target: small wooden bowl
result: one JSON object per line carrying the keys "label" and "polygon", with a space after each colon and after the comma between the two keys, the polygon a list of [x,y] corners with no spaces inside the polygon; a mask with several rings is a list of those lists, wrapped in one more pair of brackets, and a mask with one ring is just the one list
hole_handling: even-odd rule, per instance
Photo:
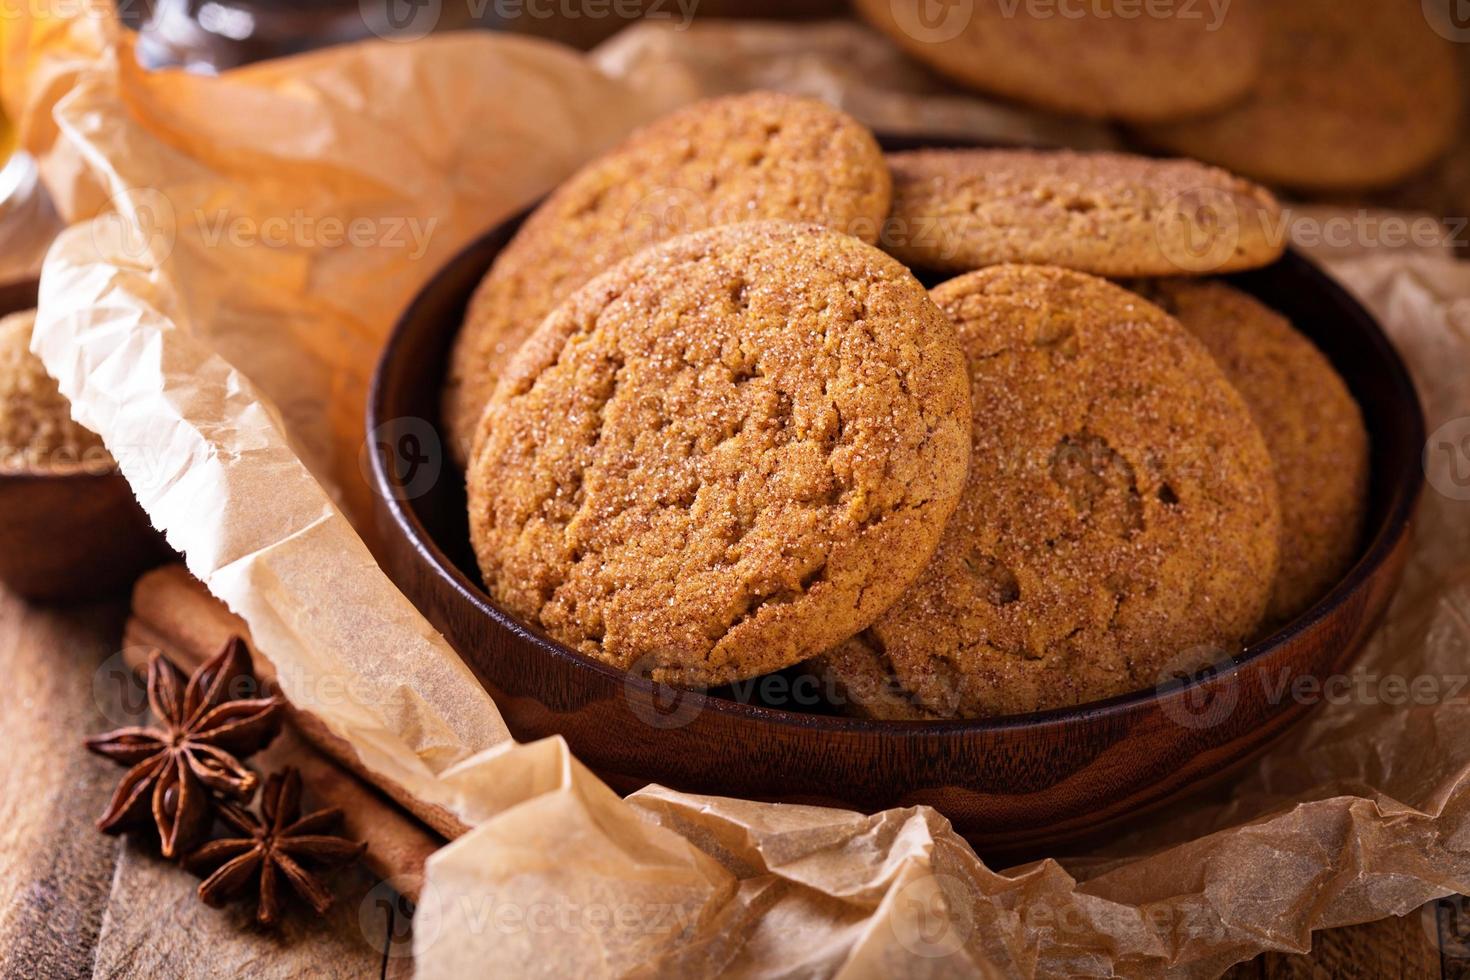
{"label": "small wooden bowl", "polygon": [[[111,467],[103,471],[81,462],[44,470],[0,471],[0,581],[10,590],[30,600],[51,601],[92,599],[125,593],[138,575],[173,555],[142,511],[125,479]],[[0,286],[0,316],[36,307],[38,283],[29,281]]]}
{"label": "small wooden bowl", "polygon": [[1232,660],[1179,682],[1073,708],[981,721],[910,723],[864,721],[829,714],[794,674],[706,694],[674,691],[584,657],[500,612],[482,590],[468,542],[463,481],[438,449],[438,404],[450,346],[472,291],[520,221],[499,226],[463,251],[426,286],[401,318],[380,359],[366,419],[375,445],[372,473],[389,574],[456,649],[495,699],[514,735],[524,741],[561,733],[577,756],[620,792],[654,782],[686,791],[869,810],[932,804],[986,855],[1018,857],[1082,836],[1192,790],[1263,749],[1309,711],[1311,703],[1291,696],[1298,679],[1323,679],[1346,668],[1376,624],[1397,584],[1408,552],[1410,520],[1422,483],[1423,418],[1405,367],[1378,325],[1356,301],[1308,261],[1292,252],[1272,266],[1230,280],[1286,315],[1328,355],[1362,405],[1372,441],[1372,482],[1362,554],[1343,580],[1303,615]]}

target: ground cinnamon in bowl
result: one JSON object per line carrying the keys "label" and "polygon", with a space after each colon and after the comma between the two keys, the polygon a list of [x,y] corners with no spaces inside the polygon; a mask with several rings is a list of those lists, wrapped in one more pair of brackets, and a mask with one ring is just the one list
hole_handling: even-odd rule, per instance
{"label": "ground cinnamon in bowl", "polygon": [[97,473],[113,470],[114,462],[97,435],[71,419],[70,406],[29,346],[36,313],[31,309],[0,318],[0,472],[62,472],[79,469]]}
{"label": "ground cinnamon in bowl", "polygon": [[[72,420],[70,404],[29,347],[36,313],[11,302],[9,315],[0,320],[0,582],[10,591],[31,600],[76,601],[126,592],[138,574],[173,554],[149,522],[99,436]],[[29,293],[21,302],[35,303],[34,286],[25,286]]]}

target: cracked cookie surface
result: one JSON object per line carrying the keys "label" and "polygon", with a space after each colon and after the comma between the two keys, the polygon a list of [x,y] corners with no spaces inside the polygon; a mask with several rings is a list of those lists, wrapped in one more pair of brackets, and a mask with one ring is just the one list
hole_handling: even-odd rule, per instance
{"label": "cracked cookie surface", "polygon": [[726,223],[770,219],[818,223],[875,242],[891,200],[891,180],[874,136],[849,116],[820,101],[764,91],[699,102],[636,131],[623,144],[573,175],[538,207],[499,256],[475,294],[451,356],[443,409],[452,454],[460,463],[468,458],[479,418],[503,370],[522,343],[563,299],[601,272],[643,248],[678,235]]}
{"label": "cracked cookie surface", "polygon": [[888,155],[894,183],[894,204],[880,244],[905,263],[922,268],[961,272],[1003,263],[1050,264],[1102,276],[1169,276],[1189,273],[1238,271],[1276,261],[1284,250],[1279,203],[1266,189],[1219,169],[1188,160],[1158,160],[1128,154],[992,150],[921,150]]}
{"label": "cracked cookie surface", "polygon": [[1367,501],[1369,441],[1359,406],[1326,357],[1286,319],[1251,296],[1219,281],[1162,280],[1138,286],[1142,295],[1164,308],[1204,344],[1244,399],[1262,433],[1276,469],[1282,517],[1280,567],[1267,613],[1267,626],[1280,625],[1302,612],[1333,585],[1356,557]]}
{"label": "cracked cookie surface", "polygon": [[954,328],[907,269],[870,245],[817,226],[764,222],[714,228],[651,248],[585,285],[550,316],[513,360],[481,423],[484,430],[467,478],[472,540],[488,591],[502,608],[589,655],[676,685],[716,685],[793,665],[865,628],[921,572],[964,486],[969,450],[968,378]]}
{"label": "cracked cookie surface", "polygon": [[1244,640],[1262,618],[1276,568],[1280,515],[1271,460],[1246,406],[1200,343],[1165,313],[1129,291],[1081,273],[1040,266],[998,266],[942,283],[931,295],[956,324],[971,370],[972,470],[965,491],[931,562],[915,584],[864,634],[923,708],[940,717],[988,717],[1077,704],[1154,686],[1174,668],[1192,668]]}

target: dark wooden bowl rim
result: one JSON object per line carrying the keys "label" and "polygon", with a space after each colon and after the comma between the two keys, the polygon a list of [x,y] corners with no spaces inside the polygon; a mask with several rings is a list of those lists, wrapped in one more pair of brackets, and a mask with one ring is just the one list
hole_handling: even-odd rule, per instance
{"label": "dark wooden bowl rim", "polygon": [[[1081,719],[1109,717],[1159,698],[1159,689],[1147,689],[1081,705],[979,720],[883,721],[792,711],[744,703],[691,691],[678,694],[701,710],[781,726],[818,732],[947,735],[1066,727]],[[371,452],[373,483],[399,531],[439,577],[497,625],[549,657],[558,658],[650,695],[669,693],[667,688],[583,655],[531,629],[500,610],[440,549],[411,507],[391,492],[393,483],[379,454]],[[1406,532],[1423,484],[1423,471],[1418,467],[1383,476],[1383,490],[1388,496],[1382,519],[1368,529],[1360,556],[1346,575],[1310,608],[1277,631],[1256,640],[1230,662],[1237,668],[1288,642],[1328,616],[1354,592],[1366,584]],[[1314,286],[1358,314],[1359,328],[1379,359],[1379,369],[1395,394],[1396,404],[1383,409],[1410,413],[1403,426],[1416,446],[1424,445],[1424,421],[1415,390],[1402,360],[1373,317],[1337,283],[1292,248],[1279,261],[1289,265],[1293,274],[1316,281]],[[403,312],[390,335],[373,376],[367,406],[367,432],[373,432],[388,420],[389,368],[397,358],[412,354],[412,345],[419,341],[413,329],[437,282],[494,238],[517,226],[535,206],[531,206],[470,242],[431,279]],[[888,149],[928,145],[963,146],[962,140],[883,139]],[[1173,694],[1209,682],[1207,672],[1168,690]]]}

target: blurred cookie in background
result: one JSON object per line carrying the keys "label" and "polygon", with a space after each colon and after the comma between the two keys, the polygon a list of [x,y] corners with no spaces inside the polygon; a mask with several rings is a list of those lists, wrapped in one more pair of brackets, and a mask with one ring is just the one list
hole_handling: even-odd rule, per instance
{"label": "blurred cookie in background", "polygon": [[1307,191],[1352,191],[1392,184],[1427,166],[1449,147],[1462,116],[1462,98],[1453,47],[1431,24],[1418,3],[1377,0],[1276,0],[1261,5],[1267,36],[1263,72],[1249,99],[1209,117],[1141,128],[1138,134],[1152,145],[1215,163],[1258,180]]}
{"label": "blurred cookie in background", "polygon": [[969,0],[939,5],[929,0],[854,0],[858,13],[897,42],[909,54],[963,85],[1052,111],[1081,116],[1147,122],[1176,119],[1218,110],[1246,95],[1256,81],[1261,66],[1262,38],[1255,4],[1233,3],[1222,7],[1175,5],[1164,16],[1143,5],[1116,10],[1105,4],[1078,4],[1071,10],[1019,0]]}

